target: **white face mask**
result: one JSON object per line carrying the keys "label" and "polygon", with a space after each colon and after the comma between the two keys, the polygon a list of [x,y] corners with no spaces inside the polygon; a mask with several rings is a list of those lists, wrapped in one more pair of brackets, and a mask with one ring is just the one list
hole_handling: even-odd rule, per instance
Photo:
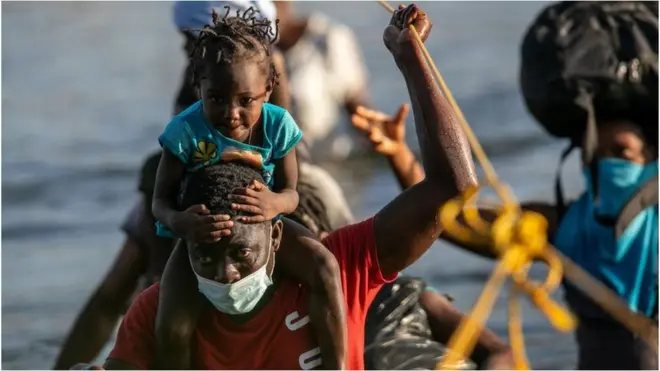
{"label": "white face mask", "polygon": [[230,284],[224,284],[202,277],[195,272],[198,282],[198,289],[220,312],[232,315],[243,314],[248,313],[253,310],[268,288],[272,283],[272,279],[267,272],[267,266],[269,262],[271,251],[272,236],[270,236],[268,243],[268,257],[266,263],[256,271],[234,283]]}

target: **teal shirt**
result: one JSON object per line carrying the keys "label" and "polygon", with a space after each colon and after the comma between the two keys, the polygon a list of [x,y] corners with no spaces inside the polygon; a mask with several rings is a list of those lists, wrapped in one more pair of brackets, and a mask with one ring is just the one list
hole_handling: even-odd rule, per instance
{"label": "teal shirt", "polygon": [[[657,302],[658,258],[658,206],[647,208],[634,219],[618,240],[615,239],[614,227],[600,224],[594,217],[594,204],[586,192],[576,201],[572,203],[563,218],[553,240],[556,248],[619,295],[627,303],[632,311],[651,316]],[[579,295],[569,282],[564,282],[568,299]],[[580,299],[580,308],[572,308],[578,313],[587,310],[592,313],[591,305],[586,305]]]}
{"label": "teal shirt", "polygon": [[[261,174],[268,187],[272,189],[274,182],[275,161],[284,157],[302,140],[302,132],[288,111],[278,106],[268,103],[262,105],[261,125],[264,135],[263,146],[256,146],[240,142],[224,136],[206,119],[203,110],[202,102],[199,101],[174,117],[167,125],[164,131],[159,138],[160,145],[168,150],[178,158],[186,165],[187,171],[195,171],[201,168],[215,164],[219,162],[223,151],[233,148],[261,153],[262,165]],[[166,237],[175,237],[161,223],[157,223],[157,234]]]}

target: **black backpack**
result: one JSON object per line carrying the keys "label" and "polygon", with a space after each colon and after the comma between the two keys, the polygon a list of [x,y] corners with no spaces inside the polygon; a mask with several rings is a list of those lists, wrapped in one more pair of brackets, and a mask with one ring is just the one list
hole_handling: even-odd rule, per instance
{"label": "black backpack", "polygon": [[[570,152],[584,143],[582,154],[584,163],[590,165],[592,174],[596,178],[597,168],[592,160],[597,146],[596,120],[627,118],[638,124],[650,142],[657,144],[658,124],[658,3],[633,1],[583,2],[559,2],[545,8],[532,24],[523,39],[521,49],[520,85],[527,109],[551,136],[570,139],[570,144],[561,157],[555,188],[559,216],[563,215],[565,208],[560,182],[561,165]],[[639,212],[641,207],[657,204],[657,176],[632,198],[616,220],[612,220],[618,235]]]}
{"label": "black backpack", "polygon": [[[447,352],[445,346],[434,340],[425,310],[419,303],[420,297],[426,289],[426,283],[418,278],[405,276],[401,276],[393,282],[384,285],[376,296],[367,313],[365,328],[365,369],[369,370],[412,369],[432,370]],[[462,369],[475,369],[474,364],[470,361],[465,361]]]}
{"label": "black backpack", "polygon": [[651,138],[657,138],[658,120],[658,3],[633,1],[601,2],[558,2],[544,9],[531,25],[522,41],[521,54],[520,84],[526,106],[539,123],[553,136],[579,140],[585,131],[590,112],[594,110],[599,117],[610,116],[617,118],[636,118]]}

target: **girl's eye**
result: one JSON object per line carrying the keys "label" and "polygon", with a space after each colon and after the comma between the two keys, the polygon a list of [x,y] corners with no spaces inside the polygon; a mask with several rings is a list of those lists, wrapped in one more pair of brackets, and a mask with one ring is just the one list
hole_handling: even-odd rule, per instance
{"label": "girl's eye", "polygon": [[210,257],[206,256],[202,256],[198,258],[201,264],[208,264],[212,262],[212,259]]}
{"label": "girl's eye", "polygon": [[222,103],[223,101],[223,99],[222,98],[214,97],[209,97],[209,100],[214,103]]}
{"label": "girl's eye", "polygon": [[241,103],[245,106],[250,104],[255,100],[252,98],[242,98]]}

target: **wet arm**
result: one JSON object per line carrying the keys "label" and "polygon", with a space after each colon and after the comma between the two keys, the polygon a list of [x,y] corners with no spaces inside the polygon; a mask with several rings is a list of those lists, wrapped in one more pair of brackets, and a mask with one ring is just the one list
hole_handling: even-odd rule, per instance
{"label": "wet arm", "polygon": [[283,214],[289,214],[293,212],[298,205],[299,199],[296,188],[298,179],[298,169],[296,155],[296,149],[292,150],[282,158],[275,161],[275,172],[274,191],[279,194],[277,207],[279,212]]}
{"label": "wet arm", "polygon": [[[416,159],[411,149],[403,142],[401,148],[396,154],[386,157],[398,181],[403,192],[418,183],[424,180],[425,175],[424,171]],[[542,214],[549,222],[548,232],[549,236],[555,235],[556,227],[556,208],[548,203],[538,202],[530,202],[521,204],[522,209],[528,211],[533,211]],[[452,237],[451,234],[446,231],[440,235],[440,238],[461,248],[486,258],[496,258],[496,253],[491,245],[466,244]],[[495,218],[495,214],[491,210],[485,209],[480,209],[480,213],[485,220],[492,222]],[[463,222],[461,218],[459,222]]]}
{"label": "wet arm", "polygon": [[154,217],[175,233],[183,233],[175,229],[174,220],[177,213],[176,205],[176,201],[181,181],[184,175],[185,169],[185,165],[173,154],[168,150],[163,147],[157,173],[154,194],[152,202],[152,210]]}
{"label": "wet arm", "polygon": [[413,152],[404,142],[398,152],[392,155],[385,156],[388,161],[390,167],[394,173],[402,190],[405,190],[422,181],[425,176],[423,168],[417,161]]}
{"label": "wet arm", "polygon": [[[434,291],[426,290],[421,296],[419,302],[426,312],[433,338],[438,342],[446,345],[452,335],[456,330],[464,317],[462,313],[452,306],[448,299]],[[482,369],[486,368],[491,363],[495,361],[502,361],[506,362],[513,368],[511,351],[508,345],[494,333],[485,327],[479,335],[475,348],[470,358]]]}
{"label": "wet arm", "polygon": [[414,114],[416,131],[420,145],[426,178],[404,192],[382,209],[375,217],[376,242],[381,270],[385,276],[402,270],[420,257],[440,235],[441,227],[437,220],[437,212],[440,206],[477,182],[469,145],[447,100],[442,96],[429,68],[424,60],[420,47],[416,42],[410,42],[399,62],[411,98]]}
{"label": "wet arm", "polygon": [[113,265],[76,320],[65,342],[54,367],[56,369],[68,369],[77,363],[93,361],[110,337],[124,308],[137,288],[138,279],[146,270],[146,257],[135,241],[130,238],[127,238],[121,251]]}

